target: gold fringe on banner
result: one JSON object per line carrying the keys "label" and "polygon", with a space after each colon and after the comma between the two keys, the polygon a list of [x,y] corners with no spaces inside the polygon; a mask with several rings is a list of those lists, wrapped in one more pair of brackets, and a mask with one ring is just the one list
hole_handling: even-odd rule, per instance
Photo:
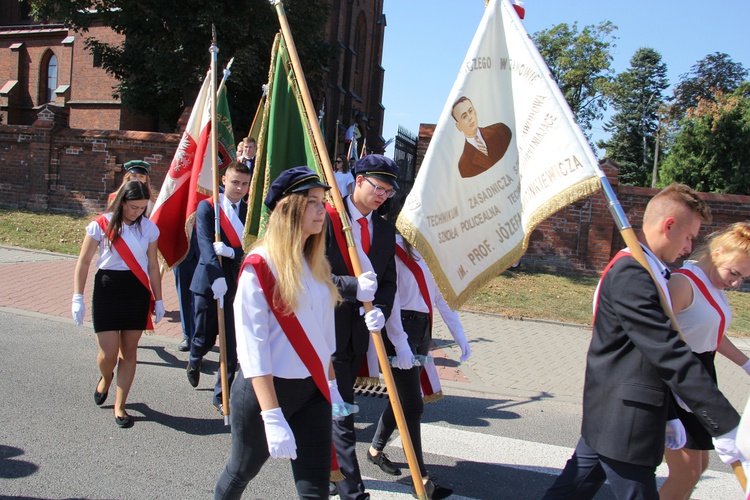
{"label": "gold fringe on banner", "polygon": [[423,397],[423,402],[426,403],[430,403],[435,402],[443,398],[444,396],[442,389],[441,391],[436,392],[428,396]]}
{"label": "gold fringe on banner", "polygon": [[503,272],[522,257],[528,247],[530,236],[540,223],[564,207],[581,199],[592,195],[602,188],[598,175],[583,180],[551,198],[531,215],[522,241],[498,261],[472,280],[461,293],[456,294],[447,277],[443,272],[437,257],[429,243],[412,223],[404,217],[399,216],[396,225],[403,237],[407,240],[419,251],[433,275],[440,291],[448,304],[453,309],[458,309],[491,279]]}

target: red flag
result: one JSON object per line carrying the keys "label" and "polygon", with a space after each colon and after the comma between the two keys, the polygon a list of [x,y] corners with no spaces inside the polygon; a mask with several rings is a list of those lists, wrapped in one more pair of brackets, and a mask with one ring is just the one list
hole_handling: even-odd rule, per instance
{"label": "red flag", "polygon": [[[209,197],[212,193],[210,127],[210,80],[211,76],[210,71],[196,99],[186,128],[166,176],[150,218],[160,229],[158,248],[167,265],[171,268],[180,262],[188,251],[189,239],[192,233],[194,214],[200,201]],[[230,120],[222,120],[222,107],[228,119],[228,106],[222,106],[226,101],[226,93],[222,91],[219,96],[217,125],[219,129],[219,169],[231,162],[234,149]],[[229,123],[228,136],[225,128],[223,123]]]}

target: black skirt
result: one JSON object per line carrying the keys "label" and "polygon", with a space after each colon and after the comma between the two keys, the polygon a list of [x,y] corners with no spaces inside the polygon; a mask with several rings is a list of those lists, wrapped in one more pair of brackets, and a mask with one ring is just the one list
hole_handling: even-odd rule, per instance
{"label": "black skirt", "polygon": [[94,332],[132,330],[144,330],[146,326],[150,302],[150,292],[131,271],[107,270],[99,269],[96,274],[94,280],[92,311]]}
{"label": "black skirt", "polygon": [[[694,414],[686,411],[675,404],[678,415],[685,428],[687,436],[687,440],[685,448],[693,450],[710,450],[714,449],[712,441],[712,437]],[[715,352],[710,351],[702,353],[693,353],[701,362],[709,373],[714,382],[717,382],[716,370],[714,362]]]}

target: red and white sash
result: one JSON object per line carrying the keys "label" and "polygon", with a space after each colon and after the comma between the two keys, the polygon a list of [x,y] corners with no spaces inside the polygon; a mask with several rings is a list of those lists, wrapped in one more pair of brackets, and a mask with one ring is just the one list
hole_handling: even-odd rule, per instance
{"label": "red and white sash", "polygon": [[[299,320],[292,311],[284,312],[274,305],[274,293],[276,281],[272,271],[263,257],[252,252],[245,259],[240,270],[240,277],[246,265],[252,265],[255,271],[268,305],[296,353],[312,376],[313,380],[320,391],[330,403],[331,397],[327,377],[322,363]],[[335,448],[332,441],[332,457],[331,472],[333,478],[335,474],[340,475]]]}
{"label": "red and white sash", "polygon": [[[242,240],[244,232],[244,225],[239,220],[239,215],[230,221],[229,217],[226,214],[221,204],[219,208],[220,218],[220,227],[232,247],[237,248],[242,247]],[[212,198],[208,199],[210,206],[214,207],[214,202]]]}
{"label": "red and white sash", "polygon": [[725,313],[721,307],[716,301],[706,286],[704,282],[697,277],[693,272],[687,269],[681,268],[674,271],[674,273],[684,275],[693,282],[704,297],[710,306],[714,308],[719,316],[720,320],[716,342],[716,347],[720,344],[727,326]]}
{"label": "red and white sash", "polygon": [[[134,255],[126,239],[121,235],[114,241],[110,240],[111,244],[131,271],[149,292],[150,296],[150,302],[147,317],[146,331],[150,331],[154,330],[151,314],[154,310],[155,304],[153,293],[150,286],[147,270],[143,268]],[[102,214],[95,218],[95,220],[101,229],[106,237],[106,231],[110,221]]]}

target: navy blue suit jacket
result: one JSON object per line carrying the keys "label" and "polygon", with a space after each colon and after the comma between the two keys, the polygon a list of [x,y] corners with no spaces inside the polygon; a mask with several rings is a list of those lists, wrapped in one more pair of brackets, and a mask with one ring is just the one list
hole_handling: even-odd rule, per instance
{"label": "navy blue suit jacket", "polygon": [[[191,283],[190,290],[195,293],[205,295],[212,295],[211,284],[218,278],[222,277],[226,279],[228,290],[224,301],[232,300],[236,292],[240,267],[245,254],[242,247],[233,247],[235,255],[233,259],[222,257],[221,266],[213,248],[213,243],[215,239],[215,219],[214,208],[208,200],[204,200],[199,203],[196,213],[196,226],[194,232],[199,254],[199,260]],[[239,219],[245,222],[247,213],[247,204],[243,201],[239,201]],[[223,230],[221,230],[221,240],[228,246],[232,246]]]}

